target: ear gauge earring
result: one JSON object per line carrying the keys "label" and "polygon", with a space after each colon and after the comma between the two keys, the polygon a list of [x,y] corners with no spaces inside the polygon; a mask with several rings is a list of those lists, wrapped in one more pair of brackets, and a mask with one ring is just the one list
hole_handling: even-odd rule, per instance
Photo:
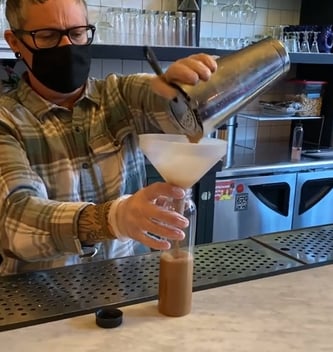
{"label": "ear gauge earring", "polygon": [[20,52],[15,52],[15,56],[17,59],[21,59],[22,56]]}

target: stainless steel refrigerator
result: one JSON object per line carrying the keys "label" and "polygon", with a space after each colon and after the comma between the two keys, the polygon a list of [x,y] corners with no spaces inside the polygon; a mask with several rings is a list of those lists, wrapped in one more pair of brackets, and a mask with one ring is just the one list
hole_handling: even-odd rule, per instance
{"label": "stainless steel refrigerator", "polygon": [[256,235],[282,231],[290,230],[292,225],[297,173],[286,173],[284,174],[228,178],[216,178],[213,236],[213,242],[225,241],[245,238]]}

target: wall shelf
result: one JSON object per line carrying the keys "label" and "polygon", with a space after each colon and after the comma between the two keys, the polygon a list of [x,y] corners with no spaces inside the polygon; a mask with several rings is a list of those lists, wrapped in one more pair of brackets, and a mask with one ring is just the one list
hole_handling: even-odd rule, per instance
{"label": "wall shelf", "polygon": [[241,117],[258,121],[277,121],[298,120],[314,120],[322,119],[325,117],[321,116],[298,116],[278,115],[276,116],[272,115],[265,115],[261,113],[254,114],[248,113],[238,113],[237,116]]}
{"label": "wall shelf", "polygon": [[[113,59],[136,60],[145,60],[143,46],[102,44],[92,44],[92,52],[93,58],[100,59]],[[152,46],[153,49],[157,57],[160,61],[173,61],[189,55],[204,52],[211,55],[224,56],[231,54],[233,50],[224,50],[212,48],[194,47],[178,47],[156,46]],[[314,53],[290,53],[290,57],[291,63],[300,64],[333,64],[333,54],[323,53],[316,54]],[[9,48],[4,40],[0,40],[0,59],[16,59],[13,53]]]}
{"label": "wall shelf", "polygon": [[[117,59],[140,60],[145,60],[143,50],[143,46],[109,45],[103,45],[97,44],[93,46],[93,57],[104,59],[108,58]],[[153,46],[154,51],[159,60],[164,61],[173,61],[189,55],[204,52],[212,55],[225,56],[231,54],[233,50],[224,50],[212,48],[196,47],[171,47]],[[333,64],[333,54],[325,53],[290,53],[290,57],[291,63],[300,64]]]}

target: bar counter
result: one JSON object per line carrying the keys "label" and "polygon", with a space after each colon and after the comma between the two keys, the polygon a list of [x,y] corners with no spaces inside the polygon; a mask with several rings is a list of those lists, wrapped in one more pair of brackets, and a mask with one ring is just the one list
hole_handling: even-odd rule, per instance
{"label": "bar counter", "polygon": [[155,300],[122,308],[124,317],[122,326],[114,329],[102,329],[96,326],[93,314],[53,322],[0,333],[0,345],[2,351],[21,352],[36,352],[48,350],[54,352],[94,351],[105,352],[114,351],[161,352],[166,351],[199,352],[241,352],[246,351],[267,352],[296,351],[294,352],[332,351],[333,341],[333,302],[332,298],[333,286],[333,265],[319,267],[241,283],[195,292],[193,298],[193,308],[191,314],[180,318],[171,318],[160,315],[157,311]]}
{"label": "bar counter", "polygon": [[[108,351],[118,349],[122,351],[211,351],[235,352],[250,351],[332,351],[333,341],[333,279],[333,225],[252,237],[244,240],[199,245],[195,248],[193,309],[189,315],[177,319],[160,315],[157,310],[157,295],[159,252],[151,254],[84,264],[0,278],[0,351],[22,352],[43,351],[47,349],[54,351]],[[103,306],[119,307],[124,313],[123,325],[114,329],[103,329],[96,326],[94,311]]]}

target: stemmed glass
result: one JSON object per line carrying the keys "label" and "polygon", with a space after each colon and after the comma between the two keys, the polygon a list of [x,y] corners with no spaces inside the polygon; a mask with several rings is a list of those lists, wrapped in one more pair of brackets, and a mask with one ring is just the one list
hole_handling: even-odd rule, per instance
{"label": "stemmed glass", "polygon": [[253,2],[253,0],[245,0],[241,8],[242,20],[243,18],[244,22],[249,24],[254,23],[256,18],[257,12],[255,9]]}
{"label": "stemmed glass", "polygon": [[235,23],[241,22],[242,14],[242,5],[240,1],[241,0],[236,0],[234,3],[233,2],[229,11],[229,15],[232,20],[234,20],[231,22],[237,22]]}
{"label": "stemmed glass", "polygon": [[311,52],[310,51],[309,40],[309,35],[308,31],[302,31],[303,37],[300,46],[300,52],[307,53]]}
{"label": "stemmed glass", "polygon": [[296,38],[296,42],[297,48],[296,52],[300,52],[301,51],[300,46],[300,33],[301,32],[297,31],[295,33],[294,31]]}
{"label": "stemmed glass", "polygon": [[318,42],[317,40],[319,32],[314,31],[313,34],[313,40],[311,44],[310,52],[315,53],[319,53]]}
{"label": "stemmed glass", "polygon": [[220,11],[221,15],[225,22],[230,22],[228,21],[229,19],[229,15],[232,8],[232,4],[231,1],[227,1],[229,2],[225,4],[220,8]]}
{"label": "stemmed glass", "polygon": [[252,0],[234,0],[227,3],[222,6],[220,10],[222,16],[225,20],[225,22],[234,23],[254,23],[257,13],[254,5]]}

